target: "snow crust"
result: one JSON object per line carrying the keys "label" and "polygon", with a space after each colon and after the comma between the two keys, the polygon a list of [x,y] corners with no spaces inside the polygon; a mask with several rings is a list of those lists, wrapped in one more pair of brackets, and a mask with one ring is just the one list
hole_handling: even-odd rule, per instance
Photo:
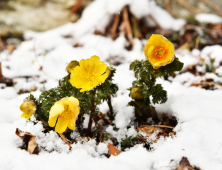
{"label": "snow crust", "polygon": [[[136,59],[140,60],[145,58],[143,52],[144,41],[134,39],[135,48],[131,51],[127,51],[124,47],[127,42],[124,36],[120,35],[114,42],[111,38],[92,34],[94,30],[98,29],[102,30],[107,23],[110,15],[116,13],[124,6],[128,4],[131,10],[136,17],[141,17],[151,13],[155,18],[165,29],[180,29],[183,21],[174,19],[162,9],[156,5],[154,1],[149,1],[141,0],[141,5],[135,0],[122,0],[121,2],[116,0],[96,0],[85,10],[81,19],[75,24],[70,23],[52,30],[40,33],[29,31],[24,34],[26,39],[10,56],[6,50],[1,54],[3,73],[6,77],[10,77],[18,83],[13,87],[7,87],[1,86],[0,91],[0,165],[0,169],[9,170],[19,169],[26,170],[52,169],[56,170],[65,169],[82,169],[86,170],[93,169],[101,170],[105,169],[110,170],[116,169],[127,170],[133,170],[150,169],[154,170],[175,168],[174,166],[179,163],[182,157],[187,157],[192,165],[198,166],[203,170],[215,169],[216,170],[222,169],[222,149],[221,145],[222,141],[222,119],[221,108],[222,94],[222,90],[210,91],[189,86],[194,82],[199,82],[205,78],[212,78],[218,82],[222,82],[221,77],[216,77],[212,74],[206,74],[205,77],[195,76],[189,73],[178,75],[169,82],[162,79],[158,80],[168,92],[168,100],[165,104],[159,105],[155,105],[158,115],[165,113],[169,115],[176,116],[178,124],[174,130],[177,134],[174,138],[160,138],[157,143],[152,144],[153,151],[148,151],[141,145],[137,145],[127,151],[122,153],[116,157],[112,156],[108,159],[102,154],[108,152],[107,148],[107,144],[113,142],[109,141],[96,145],[96,140],[89,140],[81,139],[82,141],[72,145],[72,150],[69,152],[69,148],[56,133],[52,131],[47,134],[42,133],[43,127],[41,123],[34,124],[20,117],[21,113],[19,108],[23,100],[28,94],[17,95],[17,92],[21,89],[31,90],[34,86],[38,90],[32,93],[37,98],[40,94],[42,89],[48,89],[56,87],[58,79],[66,75],[65,68],[68,63],[72,60],[79,60],[88,58],[93,55],[97,55],[108,65],[116,60],[121,61],[122,65],[114,66],[117,70],[114,79],[115,83],[120,87],[116,97],[112,99],[114,110],[116,114],[115,124],[119,130],[115,131],[112,126],[107,126],[106,131],[119,140],[125,139],[128,136],[134,136],[138,135],[130,121],[134,118],[134,112],[132,107],[126,106],[130,100],[128,88],[130,87],[134,78],[133,72],[129,70],[130,63]],[[221,46],[218,45],[206,47],[201,51],[194,51],[191,53],[187,51],[179,51],[176,55],[184,64],[183,71],[190,65],[198,64],[201,61],[196,58],[200,55],[207,63],[209,61],[209,54],[215,61],[213,66],[217,66],[222,60],[221,56],[222,50]],[[38,155],[31,155],[27,152],[18,148],[22,144],[22,140],[15,135],[16,128],[29,132],[36,136],[36,143],[43,148]],[[105,102],[99,107],[103,113],[109,109]],[[77,132],[73,132],[71,137],[80,139],[81,138]],[[77,42],[84,46],[82,47],[74,48],[73,46]],[[34,77],[30,79],[23,77],[28,75]],[[70,38],[64,37],[69,34],[75,38]],[[42,81],[46,79],[48,80],[43,85]],[[218,73],[222,68],[218,67]],[[42,66],[42,71],[38,70]],[[130,124],[130,128],[126,127]],[[174,159],[174,163],[170,162]]]}
{"label": "snow crust", "polygon": [[219,15],[211,14],[202,13],[200,14],[195,15],[195,18],[200,22],[210,23],[214,24],[218,23],[222,23],[222,17],[218,16]]}

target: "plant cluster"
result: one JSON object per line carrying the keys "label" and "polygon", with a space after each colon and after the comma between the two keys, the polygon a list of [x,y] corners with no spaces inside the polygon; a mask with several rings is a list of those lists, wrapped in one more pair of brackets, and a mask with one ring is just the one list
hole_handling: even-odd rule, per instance
{"label": "plant cluster", "polygon": [[[129,89],[131,93],[132,100],[127,104],[134,107],[135,107],[136,116],[143,116],[144,114],[148,114],[148,117],[152,117],[154,120],[158,117],[152,114],[152,104],[161,104],[167,102],[167,92],[163,88],[161,84],[156,84],[156,79],[166,76],[174,76],[175,72],[181,70],[184,64],[180,62],[178,58],[175,57],[172,43],[164,37],[160,35],[152,35],[148,41],[144,49],[145,55],[147,59],[140,61],[136,60],[130,64],[130,70],[133,70],[136,80],[132,82],[132,87]],[[160,48],[160,43],[162,45]]]}
{"label": "plant cluster", "polygon": [[[55,127],[55,131],[59,133],[62,138],[62,133],[75,129],[76,124],[81,135],[84,114],[89,114],[89,119],[87,131],[85,131],[85,135],[92,137],[97,133],[97,138],[101,141],[111,139],[115,145],[117,139],[113,138],[110,138],[109,134],[103,133],[103,128],[101,122],[98,124],[98,118],[109,123],[114,119],[114,114],[111,101],[111,97],[114,97],[118,89],[117,85],[113,83],[113,78],[115,73],[115,69],[111,67],[107,67],[105,63],[101,61],[99,57],[94,55],[89,59],[83,59],[80,61],[71,61],[66,68],[68,74],[63,79],[59,80],[58,86],[47,91],[43,91],[38,99],[31,94],[24,100],[24,102],[20,108],[23,113],[22,116],[28,119],[33,115],[35,115],[36,119],[42,121],[47,128],[51,127]],[[128,105],[135,107],[136,118],[147,115],[155,120],[155,110],[152,105],[157,103],[159,104],[167,102],[167,93],[160,84],[156,84],[156,79],[165,76],[173,76],[176,71],[180,71],[183,65],[176,56],[175,58],[173,44],[161,35],[152,35],[148,41],[144,49],[146,60],[140,61],[136,60],[130,64],[130,70],[134,71],[136,80],[132,82],[132,87],[130,89],[132,100]],[[134,145],[145,141],[144,139],[138,136],[133,138],[131,135],[121,142],[121,146],[123,149],[134,146]],[[105,101],[106,101],[109,107],[109,121],[99,113],[98,105]],[[91,129],[93,120],[95,121],[99,131],[93,134]],[[66,140],[65,142],[70,145]],[[140,119],[136,119],[137,122]]]}

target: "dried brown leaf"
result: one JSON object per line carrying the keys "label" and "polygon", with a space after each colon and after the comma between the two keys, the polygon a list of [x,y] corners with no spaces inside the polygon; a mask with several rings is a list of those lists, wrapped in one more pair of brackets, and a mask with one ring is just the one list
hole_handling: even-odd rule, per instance
{"label": "dried brown leaf", "polygon": [[16,129],[15,134],[21,138],[23,140],[24,144],[28,146],[27,149],[30,154],[37,154],[39,153],[39,149],[37,145],[35,140],[35,136],[30,133],[27,132],[23,132],[17,128]]}
{"label": "dried brown leaf", "polygon": [[109,150],[110,154],[116,156],[120,154],[119,150],[114,146],[112,144],[108,144],[108,146],[107,146]]}
{"label": "dried brown leaf", "polygon": [[35,154],[39,153],[39,149],[37,145],[35,140],[35,136],[32,136],[28,143],[28,152],[31,154]]}
{"label": "dried brown leaf", "polygon": [[143,125],[139,127],[138,130],[144,132],[148,134],[151,134],[158,130],[158,128],[150,125]]}

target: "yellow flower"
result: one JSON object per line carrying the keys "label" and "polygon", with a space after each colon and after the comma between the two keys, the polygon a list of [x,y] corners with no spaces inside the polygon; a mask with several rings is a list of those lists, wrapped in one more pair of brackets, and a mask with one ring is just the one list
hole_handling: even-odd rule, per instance
{"label": "yellow flower", "polygon": [[94,55],[89,59],[82,59],[79,64],[81,66],[77,66],[73,69],[75,70],[71,70],[71,75],[70,82],[72,85],[73,86],[77,88],[81,88],[80,92],[89,91],[93,89],[95,87],[101,84],[107,79],[108,75],[108,73],[106,73],[107,66],[106,65],[104,62],[100,61],[100,59],[98,56]]}
{"label": "yellow flower", "polygon": [[145,45],[144,52],[146,57],[149,61],[155,70],[156,69],[157,69],[170,63],[174,60],[175,56],[174,55],[174,49],[173,45],[168,39],[161,35],[153,34],[147,42],[146,47]]}
{"label": "yellow flower", "polygon": [[140,93],[141,87],[135,87],[131,90],[130,94],[131,92],[131,98],[134,99],[142,99],[142,97]]}
{"label": "yellow flower", "polygon": [[37,108],[35,103],[31,100],[28,100],[26,98],[22,104],[21,103],[20,110],[24,113],[20,116],[25,118],[28,119],[33,115],[34,115],[36,111],[36,107]]}
{"label": "yellow flower", "polygon": [[[55,131],[59,133],[63,133],[66,129],[67,127],[72,130],[74,130],[76,121],[78,118],[79,112],[80,110],[79,103],[78,99],[77,99],[73,97],[65,97],[55,103],[51,108],[49,114],[49,122],[48,122],[50,127],[54,127],[56,123]],[[58,118],[58,122],[57,119],[57,117]],[[57,124],[56,122],[57,121]]]}

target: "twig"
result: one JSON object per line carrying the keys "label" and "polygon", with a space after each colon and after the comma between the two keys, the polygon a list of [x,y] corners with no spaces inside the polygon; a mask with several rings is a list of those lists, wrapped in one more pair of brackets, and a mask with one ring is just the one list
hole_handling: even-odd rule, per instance
{"label": "twig", "polygon": [[168,128],[173,129],[174,127],[163,125],[151,125],[151,126],[159,128]]}
{"label": "twig", "polygon": [[119,14],[116,14],[115,17],[114,21],[109,31],[113,40],[117,37],[117,30],[119,23],[120,18]]}
{"label": "twig", "polygon": [[72,7],[70,11],[69,17],[70,16],[78,10],[81,5],[83,1],[84,0],[78,0]]}
{"label": "twig", "polygon": [[3,78],[4,77],[2,73],[1,62],[0,60],[0,78]]}
{"label": "twig", "polygon": [[165,4],[167,12],[170,13],[171,13],[170,2],[170,0],[165,0]]}
{"label": "twig", "polygon": [[198,37],[196,38],[195,49],[198,49],[199,43],[200,38]]}
{"label": "twig", "polygon": [[222,12],[219,6],[215,4],[214,3],[207,0],[199,0],[201,1],[207,5],[209,7],[213,9],[221,16],[222,16]]}
{"label": "twig", "polygon": [[107,101],[110,112],[111,117],[113,120],[114,116],[113,109],[111,102],[111,98],[109,97],[107,97]]}
{"label": "twig", "polygon": [[158,29],[162,29],[162,28],[159,24],[151,14],[149,14],[148,17],[154,22]]}
{"label": "twig", "polygon": [[87,133],[90,134],[92,125],[93,114],[91,112],[90,115],[88,126]]}
{"label": "twig", "polygon": [[[95,114],[95,101],[93,100],[90,107],[91,112],[90,110],[90,116],[88,126],[87,132],[89,136],[90,136],[90,135],[92,124],[93,119],[94,115],[92,114]],[[96,90],[95,92],[94,90],[94,100],[95,98]]]}
{"label": "twig", "polygon": [[218,86],[222,87],[222,85],[217,83],[211,82],[202,82],[198,83],[193,83],[189,86],[196,86],[207,85],[205,84],[210,85]]}
{"label": "twig", "polygon": [[195,7],[191,5],[187,2],[184,0],[175,0],[186,8],[197,14],[202,13],[202,11]]}
{"label": "twig", "polygon": [[59,134],[63,140],[68,146],[69,144],[70,151],[72,147],[71,148],[71,144],[70,144],[62,133],[59,133]]}
{"label": "twig", "polygon": [[98,125],[100,130],[99,135],[99,141],[102,142],[103,142],[103,132],[104,130],[103,129],[102,122],[99,122]]}
{"label": "twig", "polygon": [[130,43],[133,48],[134,43],[133,42],[133,35],[129,19],[127,6],[126,5],[123,9],[123,15],[122,13],[123,17],[123,20],[124,28],[126,35],[126,36]]}

